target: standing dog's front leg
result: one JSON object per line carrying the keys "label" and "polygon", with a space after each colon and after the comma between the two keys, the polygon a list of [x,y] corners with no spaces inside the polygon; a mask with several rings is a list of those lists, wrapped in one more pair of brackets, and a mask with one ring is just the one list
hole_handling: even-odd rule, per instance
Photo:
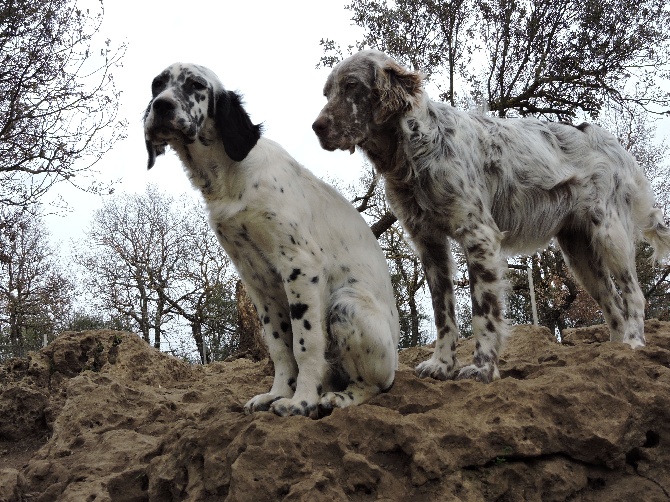
{"label": "standing dog's front leg", "polygon": [[455,354],[456,342],[459,335],[455,314],[455,305],[452,274],[453,266],[449,243],[445,235],[435,237],[414,239],[416,249],[423,264],[432,299],[437,336],[435,351],[430,359],[419,364],[416,368],[417,375],[422,378],[429,377],[441,380],[451,379],[454,375],[457,365]]}
{"label": "standing dog's front leg", "polygon": [[476,343],[474,353],[473,364],[463,367],[458,374],[458,379],[473,379],[487,383],[499,377],[498,366],[498,358],[507,329],[506,323],[502,316],[503,275],[505,268],[500,249],[501,235],[497,228],[480,223],[474,223],[459,233],[460,241],[465,251],[469,273],[472,307],[472,328]]}
{"label": "standing dog's front leg", "polygon": [[[284,284],[289,304],[293,337],[293,352],[298,368],[298,374],[295,392],[292,398],[280,399],[272,403],[271,408],[279,416],[300,415],[318,418],[318,403],[327,369],[327,363],[325,358],[326,342],[323,319],[324,313],[321,296],[321,283],[324,279],[320,275],[316,266],[305,266],[303,260],[303,265],[292,269],[284,275]],[[293,260],[294,264],[300,263],[300,260]]]}

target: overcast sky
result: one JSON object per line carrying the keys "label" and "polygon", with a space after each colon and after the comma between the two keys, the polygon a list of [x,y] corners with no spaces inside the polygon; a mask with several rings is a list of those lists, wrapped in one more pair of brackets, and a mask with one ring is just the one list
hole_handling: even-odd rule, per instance
{"label": "overcast sky", "polygon": [[[254,123],[263,123],[265,136],[278,142],[301,163],[318,176],[353,181],[361,174],[363,159],[359,153],[325,152],[310,127],[325,102],[322,91],[329,69],[315,69],[323,52],[319,44],[320,38],[332,38],[345,46],[360,37],[360,29],[351,25],[351,12],[344,9],[347,0],[312,1],[304,0],[284,0],[202,1],[196,2],[107,0],[99,40],[110,38],[113,47],[124,41],[128,44],[122,67],[114,71],[116,86],[121,92],[119,118],[127,121],[127,139],[118,142],[96,167],[104,180],[120,179],[117,191],[142,192],[148,182],[157,184],[163,191],[174,194],[192,191],[176,155],[170,151],[157,159],[156,165],[148,172],[141,116],[150,99],[150,85],[154,77],[173,62],[191,62],[209,67],[217,74],[227,89],[240,91],[244,95],[245,107]],[[72,189],[60,188],[51,195],[64,195],[73,210],[65,216],[50,216],[46,220],[54,240],[67,245],[70,238],[81,239],[94,211],[102,205],[101,199]]]}
{"label": "overcast sky", "polygon": [[[114,46],[126,41],[127,47],[122,66],[114,72],[117,88],[122,91],[118,117],[127,120],[127,139],[118,142],[97,166],[102,180],[120,179],[117,191],[142,192],[148,182],[156,183],[163,191],[176,195],[192,190],[173,151],[158,158],[154,168],[148,172],[141,117],[150,99],[150,84],[154,77],[173,62],[193,62],[210,68],[217,74],[227,89],[240,91],[244,96],[246,108],[254,122],[264,124],[265,136],[279,142],[300,162],[320,177],[330,179],[338,178],[347,183],[355,181],[362,172],[363,159],[360,153],[328,152],[321,149],[310,126],[325,103],[321,90],[330,69],[315,69],[323,50],[319,44],[320,38],[332,38],[344,47],[361,38],[361,30],[351,24],[351,12],[343,8],[350,0],[295,0],[185,1],[106,0],[105,17],[97,43],[109,38]],[[81,238],[94,210],[101,206],[101,199],[75,190],[58,190],[51,195],[63,195],[74,211],[62,217],[53,216],[46,219],[54,240],[67,244],[71,238]],[[670,119],[665,119],[660,129],[665,135],[670,129]],[[79,0],[96,5],[96,0]]]}

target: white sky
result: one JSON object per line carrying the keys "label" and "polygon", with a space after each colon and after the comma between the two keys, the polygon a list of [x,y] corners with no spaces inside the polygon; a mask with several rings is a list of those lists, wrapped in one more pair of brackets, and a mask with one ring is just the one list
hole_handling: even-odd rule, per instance
{"label": "white sky", "polygon": [[[97,166],[101,180],[121,179],[116,191],[143,192],[147,183],[155,183],[164,191],[175,195],[192,191],[176,157],[171,151],[159,158],[151,172],[146,169],[146,155],[141,118],[150,98],[151,80],[166,67],[177,61],[197,63],[209,67],[217,74],[227,89],[240,91],[244,96],[246,109],[255,123],[263,122],[266,136],[279,142],[300,162],[320,177],[329,179],[338,178],[347,183],[357,180],[362,171],[363,159],[359,153],[350,156],[347,152],[327,152],[321,149],[310,126],[325,103],[321,90],[330,69],[315,69],[323,50],[319,44],[320,38],[332,38],[344,47],[361,38],[362,31],[351,24],[351,12],[343,8],[350,0],[265,0],[176,2],[172,0],[106,0],[105,15],[98,42],[110,38],[114,47],[126,41],[127,51],[122,61],[123,66],[114,72],[117,88],[122,91],[118,117],[127,121],[127,139],[118,142]],[[73,210],[65,216],[49,216],[46,220],[54,241],[67,245],[71,239],[81,239],[95,209],[102,205],[101,198],[63,187],[50,194],[64,196]],[[670,119],[664,119],[659,130],[665,137],[670,129]],[[89,2],[95,7],[96,0],[79,0]]]}
{"label": "white sky", "polygon": [[[288,0],[202,1],[196,2],[107,0],[99,40],[110,38],[113,47],[125,41],[128,47],[121,66],[114,71],[115,83],[121,94],[118,118],[127,120],[127,138],[119,142],[96,166],[102,180],[121,179],[116,192],[143,192],[147,183],[156,183],[161,190],[175,195],[192,190],[175,154],[169,150],[149,172],[146,168],[147,159],[141,118],[150,98],[150,86],[154,77],[173,62],[189,62],[204,65],[217,73],[225,88],[243,93],[246,109],[254,123],[263,123],[265,136],[278,142],[301,163],[320,177],[339,178],[348,182],[356,180],[362,172],[363,159],[359,153],[351,155],[347,152],[327,152],[321,149],[310,126],[325,103],[322,89],[330,69],[315,69],[323,52],[319,44],[320,38],[332,38],[345,46],[354,43],[362,32],[350,22],[351,13],[343,8],[348,0]],[[50,216],[45,219],[54,240],[67,246],[71,239],[81,239],[94,211],[102,205],[102,199],[64,186],[51,193],[64,196],[73,211],[63,216]]]}

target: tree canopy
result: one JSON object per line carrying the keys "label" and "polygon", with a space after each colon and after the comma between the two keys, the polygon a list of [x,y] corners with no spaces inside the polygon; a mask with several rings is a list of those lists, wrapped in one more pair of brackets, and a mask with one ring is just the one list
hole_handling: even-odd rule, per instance
{"label": "tree canopy", "polygon": [[55,183],[66,182],[86,190],[99,191],[110,188],[89,176],[91,168],[123,134],[124,124],[116,120],[120,93],[114,86],[112,71],[119,63],[125,51],[124,45],[114,49],[109,39],[97,47],[93,40],[103,18],[102,1],[98,13],[79,9],[75,0],[51,0],[45,3],[26,0],[8,0],[0,3],[0,204],[29,206],[40,200]]}
{"label": "tree canopy", "polygon": [[29,350],[35,350],[42,346],[45,340],[51,340],[55,335],[67,322],[73,303],[74,283],[59,261],[57,253],[49,240],[49,235],[41,219],[15,208],[10,209],[4,208],[0,210],[0,361],[7,355],[24,355]]}
{"label": "tree canopy", "polygon": [[[670,96],[667,85],[670,68],[670,8],[665,0],[643,0],[639,2],[558,0],[400,0],[390,3],[383,0],[355,0],[345,8],[352,12],[352,21],[366,30],[364,38],[355,44],[357,48],[372,47],[385,52],[413,69],[421,71],[442,90],[441,99],[454,104],[472,101],[502,116],[509,114],[536,115],[562,119],[584,115],[594,118],[611,102],[657,114],[670,113]],[[321,43],[325,51],[321,63],[330,67],[343,57],[341,47],[332,39],[323,39]]]}

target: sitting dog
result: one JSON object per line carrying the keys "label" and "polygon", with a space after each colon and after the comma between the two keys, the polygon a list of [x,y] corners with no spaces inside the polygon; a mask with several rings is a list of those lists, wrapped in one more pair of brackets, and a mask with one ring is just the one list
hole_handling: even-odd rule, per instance
{"label": "sitting dog", "polygon": [[[502,316],[503,276],[507,268],[503,255],[534,251],[555,236],[571,271],[599,304],[614,341],[622,341],[633,347],[644,345],[644,297],[637,280],[635,265],[635,242],[641,237],[649,241],[661,256],[670,252],[670,231],[655,203],[649,184],[634,158],[620,145],[615,137],[595,125],[544,122],[534,119],[504,119],[465,113],[445,104],[430,100],[423,88],[420,74],[406,70],[381,51],[361,51],[335,66],[323,87],[327,103],[312,126],[323,149],[362,150],[384,179],[387,198],[393,211],[410,235],[423,264],[431,293],[438,337],[433,357],[417,366],[418,376],[445,379],[455,376],[488,382],[498,376],[498,357],[507,328]],[[476,342],[473,364],[458,370],[454,349],[458,337],[453,290],[453,267],[448,238],[456,240],[463,247],[468,265],[472,302],[472,326]]]}
{"label": "sitting dog", "polygon": [[299,164],[279,144],[261,137],[261,127],[252,123],[237,93],[226,90],[213,72],[201,66],[175,63],[152,80],[152,99],[143,118],[150,169],[168,145],[176,151],[193,186],[202,192],[213,231],[236,267],[259,314],[275,369],[274,382],[269,392],[255,396],[244,405],[247,413],[270,410],[281,416],[302,415],[314,418],[333,409],[361,403],[392,386],[397,367],[398,315],[386,260],[380,247],[361,215],[336,191]]}

